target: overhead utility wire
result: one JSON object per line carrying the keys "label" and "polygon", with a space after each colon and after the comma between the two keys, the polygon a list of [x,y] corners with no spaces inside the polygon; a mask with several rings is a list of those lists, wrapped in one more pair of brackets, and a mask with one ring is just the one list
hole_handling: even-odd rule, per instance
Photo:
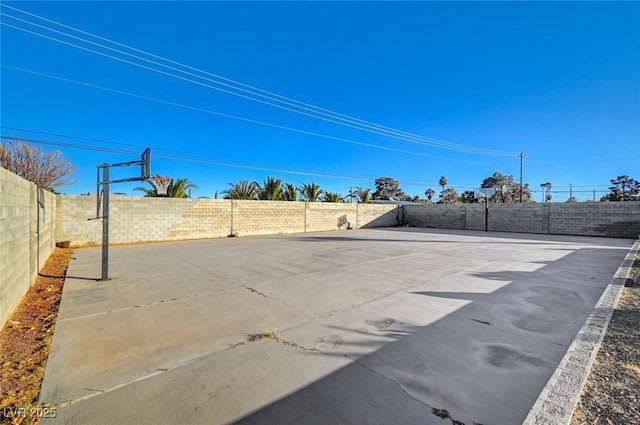
{"label": "overhead utility wire", "polygon": [[[440,140],[417,135],[387,127],[339,113],[303,102],[262,89],[252,86],[197,68],[160,56],[96,35],[29,12],[10,6],[5,5],[6,7],[20,12],[60,26],[128,49],[134,51],[189,69],[244,87],[246,87],[252,90],[267,94],[267,96],[247,90],[241,89],[229,84],[225,84],[215,80],[207,79],[212,82],[266,98],[273,97],[279,98],[291,102],[310,107],[305,109],[310,110],[314,109],[325,112],[323,115],[341,117],[345,118],[354,122],[359,122],[399,133],[422,138],[436,142],[456,145],[449,142],[440,141]],[[140,58],[140,59],[167,67],[166,65]],[[86,41],[97,46],[97,43]],[[48,28],[36,24],[30,23],[44,28]],[[291,104],[283,101],[275,100],[287,104]],[[123,53],[133,57],[132,54]],[[24,22],[31,22],[19,19]],[[196,76],[196,74],[188,74]],[[198,75],[199,78],[204,78]]]}
{"label": "overhead utility wire", "polygon": [[[127,60],[62,40],[2,22],[0,24],[28,33],[79,49],[138,67],[144,69],[212,89],[258,102],[303,115],[359,130],[381,135],[393,138],[411,143],[468,153],[483,154],[487,155],[512,156],[512,153],[499,154],[495,153],[490,154],[479,148],[459,146],[441,146],[434,142],[425,142],[414,140],[415,136],[408,137],[391,134],[386,130],[367,130],[354,125],[339,122],[332,119],[314,116],[315,115],[274,104],[270,102],[252,98],[248,96],[236,93],[184,77]],[[89,41],[82,40],[91,44],[97,44]],[[115,50],[105,46],[100,46],[111,50]],[[130,56],[132,55],[123,52],[118,52]],[[183,71],[178,70],[179,72],[190,74]],[[69,37],[78,38],[74,36],[68,35]],[[50,31],[58,32],[55,29]],[[143,60],[149,61],[143,58],[139,58]],[[159,64],[160,65],[166,67],[165,65]],[[203,77],[196,77],[204,79]]]}
{"label": "overhead utility wire", "polygon": [[468,163],[477,164],[480,162],[451,158],[441,157],[433,155],[410,151],[343,138],[338,137],[280,125],[248,118],[205,109],[183,104],[114,89],[79,81],[51,75],[8,65],[2,63],[2,67],[45,77],[110,92],[129,96],[172,106],[237,120],[289,131],[312,136],[319,137],[346,143],[411,155]]}
{"label": "overhead utility wire", "polygon": [[[356,175],[340,175],[271,168],[242,164],[222,162],[198,158],[188,158],[179,156],[158,154],[153,154],[153,157],[163,159],[224,167],[246,169],[286,174],[350,180],[372,181],[378,177]],[[139,152],[128,150],[96,146],[92,146],[63,142],[2,135],[0,139],[15,141],[22,141],[30,143],[40,144],[63,147],[74,149],[95,151],[129,155],[139,155]],[[437,182],[427,181],[403,180],[403,184],[410,186],[427,186],[431,184],[436,185]],[[138,147],[139,145],[116,142],[102,141],[104,143],[114,143],[122,145],[129,145],[133,147]],[[83,139],[82,138],[74,136],[61,136],[63,137]],[[162,150],[159,148],[150,147],[154,150]],[[462,188],[473,186],[458,186]]]}
{"label": "overhead utility wire", "polygon": [[[209,88],[248,98],[247,96],[235,94],[227,90],[217,88],[208,84],[203,83],[163,71],[139,64],[120,58],[77,45],[61,40],[18,27],[2,22],[0,24],[22,31],[29,33],[83,50],[116,60],[121,62],[126,63],[145,69],[192,83]],[[395,136],[390,136],[377,131],[369,131],[369,132],[383,135],[389,137],[403,140],[405,139]],[[405,140],[411,143],[431,146],[433,145],[427,143],[408,140]],[[346,124],[340,124],[357,129],[359,128]],[[255,101],[272,105],[268,102],[257,100]],[[337,123],[335,120],[323,119],[326,121]],[[307,113],[299,112],[304,115],[313,116]],[[280,109],[286,109],[295,112],[295,111],[284,107]],[[391,150],[396,150],[392,148],[385,148]],[[404,152],[401,150],[397,150],[397,151]]]}
{"label": "overhead utility wire", "polygon": [[[511,156],[513,153],[506,152],[455,144],[450,142],[445,142],[437,139],[421,136],[373,123],[312,105],[254,87],[196,68],[169,59],[143,51],[121,43],[51,20],[19,9],[14,7],[8,6],[9,8],[38,18],[89,36],[142,53],[148,56],[154,57],[198,72],[231,82],[237,85],[247,87],[251,89],[247,90],[197,75],[125,52],[71,35],[19,18],[4,14],[4,15],[20,21],[24,22],[95,45],[152,63],[174,70],[241,91],[296,107],[312,111],[313,112],[350,122],[357,122],[357,124],[382,130],[383,131],[390,131],[398,135],[430,141],[430,145],[437,144],[443,144],[455,148],[473,149],[478,153],[483,153],[489,155],[496,155]],[[303,105],[308,106],[311,108],[302,107],[289,102],[293,102]],[[268,94],[268,96],[252,92],[252,90]],[[275,97],[287,100],[271,99]],[[258,101],[255,98],[250,100]],[[360,128],[360,130],[367,131]]]}
{"label": "overhead utility wire", "polygon": [[[223,89],[205,84],[129,61],[57,39],[38,33],[4,23],[4,25],[48,39],[136,66],[210,88],[282,109],[345,126],[386,136],[413,143],[417,143],[447,149],[470,153],[501,156],[512,156],[514,153],[460,145],[410,133],[362,120],[338,113],[279,95],[241,83],[146,52],[42,17],[21,10],[10,6],[10,8],[61,26],[135,51],[209,75],[232,82],[235,84],[251,88],[251,90],[243,89],[154,61],[97,43],[13,16],[1,13],[5,16],[69,37],[150,63],[240,91],[298,108],[313,112],[311,114],[299,111]],[[333,118],[329,119],[312,114],[319,114]],[[267,94],[256,93],[250,90],[260,91]],[[285,99],[284,101],[273,97]],[[347,122],[339,122],[335,119]]]}

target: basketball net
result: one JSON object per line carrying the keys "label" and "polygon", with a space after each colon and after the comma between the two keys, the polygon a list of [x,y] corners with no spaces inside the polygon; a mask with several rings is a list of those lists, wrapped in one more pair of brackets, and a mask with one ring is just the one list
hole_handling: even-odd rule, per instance
{"label": "basketball net", "polygon": [[163,177],[157,176],[159,177],[154,177],[149,179],[150,183],[152,184],[156,191],[156,196],[167,196],[167,191],[169,186],[172,181],[172,177]]}

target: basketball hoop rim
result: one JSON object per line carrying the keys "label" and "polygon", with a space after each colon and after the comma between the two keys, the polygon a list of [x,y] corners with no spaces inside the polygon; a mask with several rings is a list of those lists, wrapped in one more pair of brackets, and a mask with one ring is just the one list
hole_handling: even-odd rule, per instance
{"label": "basketball hoop rim", "polygon": [[160,196],[167,195],[167,190],[172,181],[172,177],[155,176],[146,180],[152,184],[156,191],[156,195]]}

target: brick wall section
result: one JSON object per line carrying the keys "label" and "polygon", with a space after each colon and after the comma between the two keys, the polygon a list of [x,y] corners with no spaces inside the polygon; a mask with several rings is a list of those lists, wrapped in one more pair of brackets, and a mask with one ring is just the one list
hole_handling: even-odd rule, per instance
{"label": "brick wall section", "polygon": [[465,229],[470,230],[485,230],[485,205],[475,204],[469,204],[465,206]]}
{"label": "brick wall section", "polygon": [[615,202],[572,204],[550,204],[550,234],[576,234],[588,236],[604,236],[631,238],[637,238],[640,233],[640,202]]}
{"label": "brick wall section", "polygon": [[[275,234],[298,233],[305,231],[305,203],[301,202],[271,201],[259,201],[233,200],[233,232],[239,236]],[[223,201],[230,204],[231,201]]]}
{"label": "brick wall section", "polygon": [[[53,227],[55,223],[56,209],[55,195],[38,189],[35,185],[11,173],[4,168],[0,168],[0,324],[4,324],[12,312],[35,279],[39,270],[44,264],[55,246]],[[41,206],[37,207],[39,198]]]}
{"label": "brick wall section", "polygon": [[179,203],[192,202],[192,207],[184,211],[179,219],[171,226],[169,237],[171,239],[215,238],[228,236],[232,231],[231,202],[222,200],[172,200]]}
{"label": "brick wall section", "polygon": [[405,205],[403,208],[404,223],[418,227],[428,227],[448,229],[465,229],[466,224],[465,205]]}
{"label": "brick wall section", "polygon": [[493,204],[489,203],[489,230],[505,232],[517,232],[542,234],[549,233],[549,204]]}
{"label": "brick wall section", "polygon": [[351,223],[357,228],[380,227],[389,227],[396,226],[401,224],[401,217],[402,209],[395,205],[371,204],[356,204],[357,214],[357,218],[356,223]]}
{"label": "brick wall section", "polygon": [[[32,258],[36,260],[35,268],[32,264],[32,282],[38,272],[42,267],[49,257],[55,246],[56,241],[55,236],[55,227],[57,216],[57,196],[51,192],[38,188],[34,184],[31,187],[31,200],[32,204],[31,213],[32,223],[35,223],[35,227],[32,231],[32,240],[31,246],[32,254]],[[36,204],[40,208],[34,208]]]}
{"label": "brick wall section", "polygon": [[[640,202],[605,202],[600,203],[502,204],[489,204],[488,231],[494,231],[570,235],[636,238],[640,232]],[[484,205],[471,204],[467,205],[411,205],[402,207],[404,223],[413,226],[452,229],[484,230]]]}
{"label": "brick wall section", "polygon": [[[110,199],[110,243],[126,243],[144,241],[158,241],[226,237],[232,232],[239,236],[296,233],[346,229],[348,223],[353,227],[384,227],[398,225],[399,208],[394,205],[288,202],[282,201],[206,200],[131,197],[112,195]],[[60,195],[57,200],[56,241],[69,240],[73,246],[102,243],[102,220],[87,220],[96,216],[95,196],[72,196]]]}
{"label": "brick wall section", "polygon": [[[222,200],[203,200],[164,198],[143,198],[111,195],[110,200],[109,239],[111,243],[127,243],[145,241],[160,241],[223,237],[229,235],[231,230],[231,202]],[[102,244],[102,220],[87,220],[96,216],[96,201],[94,196],[59,196],[58,203],[57,241],[68,240],[75,246],[90,244]]]}
{"label": "brick wall section", "polygon": [[356,217],[357,209],[355,204],[333,203],[306,202],[306,227],[305,231],[309,232],[326,231],[351,228],[356,227]]}

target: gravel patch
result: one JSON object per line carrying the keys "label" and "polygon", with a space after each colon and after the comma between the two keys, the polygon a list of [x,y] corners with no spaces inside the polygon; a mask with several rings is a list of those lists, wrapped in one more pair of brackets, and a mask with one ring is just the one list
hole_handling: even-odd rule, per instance
{"label": "gravel patch", "polygon": [[[577,404],[570,425],[617,424],[640,424],[640,285],[634,284],[629,280],[629,284],[624,289],[610,322],[603,341]],[[634,270],[640,269],[640,260],[636,260]]]}

